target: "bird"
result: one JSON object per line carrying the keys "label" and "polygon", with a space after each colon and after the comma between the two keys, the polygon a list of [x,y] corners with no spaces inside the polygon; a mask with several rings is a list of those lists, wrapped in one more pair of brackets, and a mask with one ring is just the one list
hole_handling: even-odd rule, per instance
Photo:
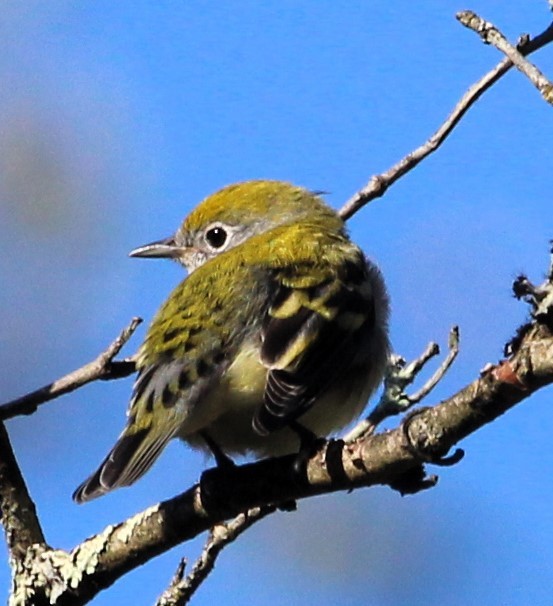
{"label": "bird", "polygon": [[388,331],[389,299],[381,271],[349,237],[343,219],[316,193],[283,181],[255,180],[229,185],[204,199],[188,216],[173,236],[132,250],[130,257],[173,259],[189,272],[158,310],[136,355],[137,377],[133,387],[125,427],[99,468],[74,491],[73,498],[78,503],[89,501],[122,486],[131,485],[149,469],[170,440],[177,436],[193,447],[214,455],[217,463],[223,465],[234,456],[248,454],[258,458],[298,452],[305,435],[325,437],[343,428],[359,416],[383,378],[390,351]]}

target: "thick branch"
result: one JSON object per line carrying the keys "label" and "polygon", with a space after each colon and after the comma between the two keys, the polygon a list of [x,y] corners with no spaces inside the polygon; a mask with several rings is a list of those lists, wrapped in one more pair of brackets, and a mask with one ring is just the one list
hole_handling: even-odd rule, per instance
{"label": "thick branch", "polygon": [[45,539],[36,512],[35,506],[29,495],[11,446],[8,435],[3,423],[0,421],[0,508],[2,524],[6,535],[6,540],[10,556],[10,560],[13,568],[17,567],[24,559],[29,548],[36,544],[45,544]]}
{"label": "thick branch", "polygon": [[[340,214],[344,220],[348,219],[362,207],[374,199],[382,196],[392,184],[412,169],[426,157],[438,149],[468,110],[480,97],[487,90],[514,66],[510,59],[506,58],[471,87],[458,102],[449,116],[433,135],[423,144],[406,156],[384,173],[371,177],[368,184],[351,197],[340,210]],[[533,39],[526,42],[518,50],[521,55],[526,56],[553,41],[553,22],[545,31]]]}
{"label": "thick branch", "polygon": [[55,381],[24,396],[0,406],[0,420],[4,420],[21,415],[28,415],[34,413],[40,405],[79,388],[88,383],[99,379],[108,380],[122,378],[135,372],[135,366],[133,358],[121,361],[114,361],[113,359],[132,335],[142,320],[136,316],[131,322],[109,346],[106,350],[99,355],[95,360]]}

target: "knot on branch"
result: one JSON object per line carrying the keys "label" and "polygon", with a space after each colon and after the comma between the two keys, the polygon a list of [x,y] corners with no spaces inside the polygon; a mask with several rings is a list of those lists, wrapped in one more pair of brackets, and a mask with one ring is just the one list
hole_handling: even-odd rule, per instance
{"label": "knot on branch", "polygon": [[[424,414],[432,409],[429,407],[422,407],[411,412],[406,416],[401,425],[402,437],[403,438],[402,445],[411,455],[421,462],[430,463],[442,467],[454,465],[461,461],[464,456],[464,452],[461,448],[456,449],[452,455],[446,456],[442,446],[437,447],[438,437],[432,429]],[[414,420],[418,421],[416,430],[411,431]]]}

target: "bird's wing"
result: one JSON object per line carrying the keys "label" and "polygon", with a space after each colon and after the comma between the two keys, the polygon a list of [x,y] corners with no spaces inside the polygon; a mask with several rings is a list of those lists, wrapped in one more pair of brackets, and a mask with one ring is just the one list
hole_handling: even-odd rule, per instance
{"label": "bird's wing", "polygon": [[337,269],[330,269],[296,268],[293,275],[277,274],[272,303],[263,326],[261,360],[269,369],[262,406],[257,410],[253,423],[254,429],[262,436],[285,426],[305,413],[320,395],[339,379],[344,370],[350,366],[357,355],[368,330],[374,325],[375,309],[365,260],[360,252],[355,257],[343,261]]}

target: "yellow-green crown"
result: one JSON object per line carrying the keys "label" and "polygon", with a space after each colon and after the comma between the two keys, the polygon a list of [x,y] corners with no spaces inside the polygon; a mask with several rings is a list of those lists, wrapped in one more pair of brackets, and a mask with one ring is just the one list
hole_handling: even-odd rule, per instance
{"label": "yellow-green crown", "polygon": [[197,231],[214,222],[219,221],[229,225],[244,225],[262,222],[267,223],[267,227],[304,220],[316,220],[332,221],[334,228],[340,229],[343,223],[333,210],[329,207],[314,193],[286,182],[270,180],[256,180],[229,185],[203,200],[190,214],[185,220],[181,229],[187,232]]}

